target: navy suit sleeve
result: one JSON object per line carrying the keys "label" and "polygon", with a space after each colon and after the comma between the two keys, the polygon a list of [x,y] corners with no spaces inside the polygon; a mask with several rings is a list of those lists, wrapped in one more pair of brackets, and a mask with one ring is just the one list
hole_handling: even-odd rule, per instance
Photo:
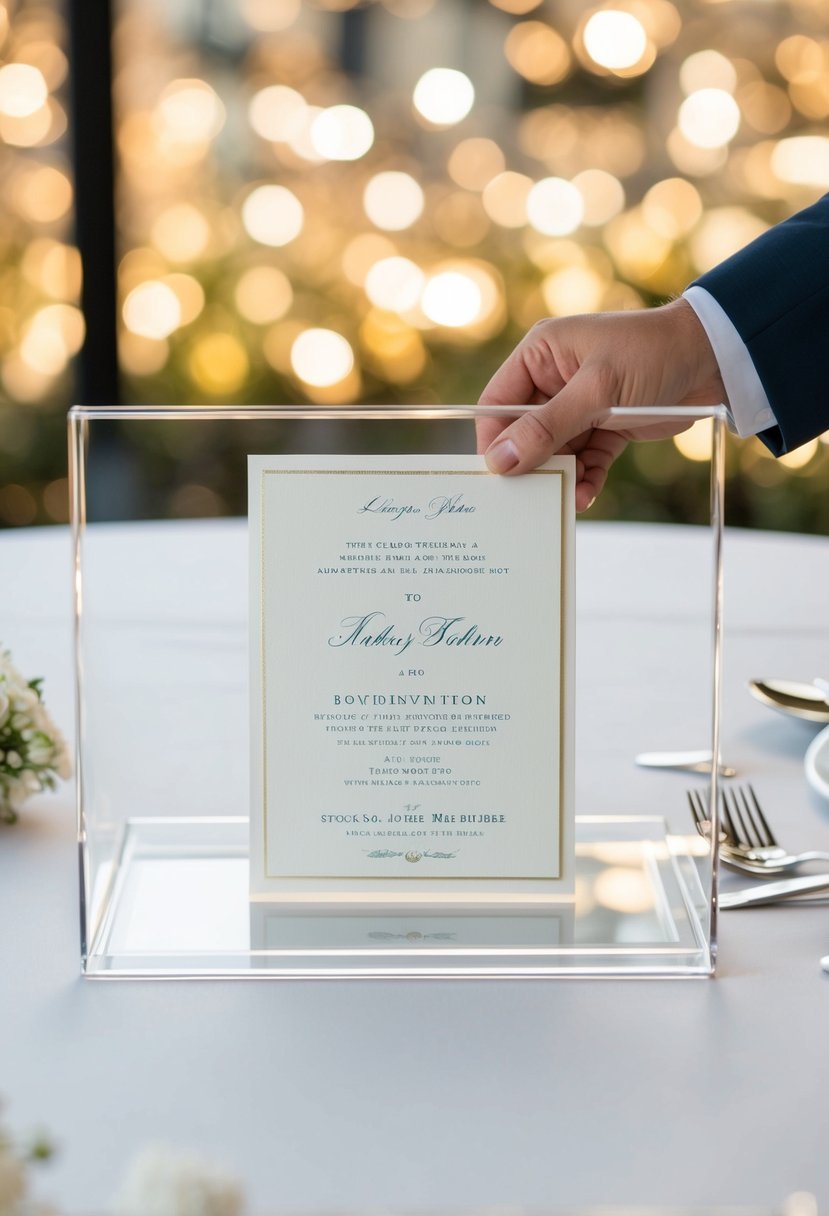
{"label": "navy suit sleeve", "polygon": [[719,302],[745,343],[775,415],[777,425],[759,435],[776,455],[781,455],[829,429],[829,193],[818,202],[773,228],[696,281]]}

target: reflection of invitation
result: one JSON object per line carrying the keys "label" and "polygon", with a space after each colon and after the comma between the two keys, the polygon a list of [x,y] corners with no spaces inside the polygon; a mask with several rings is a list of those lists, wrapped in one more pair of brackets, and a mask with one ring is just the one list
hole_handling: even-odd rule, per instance
{"label": "reflection of invitation", "polygon": [[251,540],[252,736],[251,890],[256,899],[501,903],[566,897],[572,890],[573,458],[557,458],[533,473],[508,479],[490,475],[479,457],[439,456],[249,457],[249,513]]}
{"label": "reflection of invitation", "polygon": [[259,956],[256,964],[276,970],[299,963],[298,955],[313,956],[319,965],[335,968],[341,972],[360,972],[378,965],[372,955],[384,954],[387,966],[441,974],[474,970],[474,956],[482,973],[487,972],[487,955],[495,951],[512,966],[532,967],[531,955],[574,946],[574,902],[550,902],[542,906],[480,908],[473,906],[419,906],[413,909],[393,907],[333,907],[328,903],[313,907],[288,907],[269,901],[250,902],[250,941],[252,951]]}

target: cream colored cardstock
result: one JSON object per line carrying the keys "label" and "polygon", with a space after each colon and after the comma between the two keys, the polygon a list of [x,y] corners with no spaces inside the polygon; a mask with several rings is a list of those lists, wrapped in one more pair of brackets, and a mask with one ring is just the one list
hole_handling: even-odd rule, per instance
{"label": "cream colored cardstock", "polygon": [[509,479],[490,475],[478,456],[253,456],[249,458],[252,792],[251,821],[251,897],[294,902],[505,904],[570,898],[573,890],[573,667],[574,459],[556,458],[534,473]]}

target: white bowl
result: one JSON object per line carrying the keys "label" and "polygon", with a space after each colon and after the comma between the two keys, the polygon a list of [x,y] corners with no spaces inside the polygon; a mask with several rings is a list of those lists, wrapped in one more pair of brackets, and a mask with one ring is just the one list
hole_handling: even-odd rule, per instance
{"label": "white bowl", "polygon": [[806,779],[815,791],[829,799],[829,726],[814,738],[806,753],[804,761]]}

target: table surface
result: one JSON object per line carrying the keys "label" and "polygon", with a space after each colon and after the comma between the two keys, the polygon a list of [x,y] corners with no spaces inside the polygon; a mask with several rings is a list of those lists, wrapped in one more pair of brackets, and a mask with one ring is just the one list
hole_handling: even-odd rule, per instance
{"label": "table surface", "polygon": [[[4,1121],[18,1133],[45,1127],[60,1149],[38,1189],[70,1213],[104,1209],[135,1152],[154,1142],[196,1152],[243,1178],[253,1211],[524,1206],[775,1204],[797,1189],[829,1202],[826,1098],[829,1075],[829,978],[818,966],[829,945],[826,903],[723,913],[717,978],[685,981],[429,980],[93,983],[79,977],[74,810],[69,787],[29,803],[19,825],[0,834],[0,1044],[0,1090],[6,1102]],[[758,785],[787,846],[829,848],[829,805],[805,786],[801,758],[816,729],[771,713],[747,696],[745,682],[757,674],[806,679],[829,672],[829,540],[799,536],[730,532],[726,544],[725,756]],[[2,639],[26,674],[44,674],[50,709],[62,724],[72,720],[69,552],[65,529],[9,532],[0,536]],[[654,596],[694,530],[594,524],[607,552],[609,578],[632,546],[649,546]]]}

